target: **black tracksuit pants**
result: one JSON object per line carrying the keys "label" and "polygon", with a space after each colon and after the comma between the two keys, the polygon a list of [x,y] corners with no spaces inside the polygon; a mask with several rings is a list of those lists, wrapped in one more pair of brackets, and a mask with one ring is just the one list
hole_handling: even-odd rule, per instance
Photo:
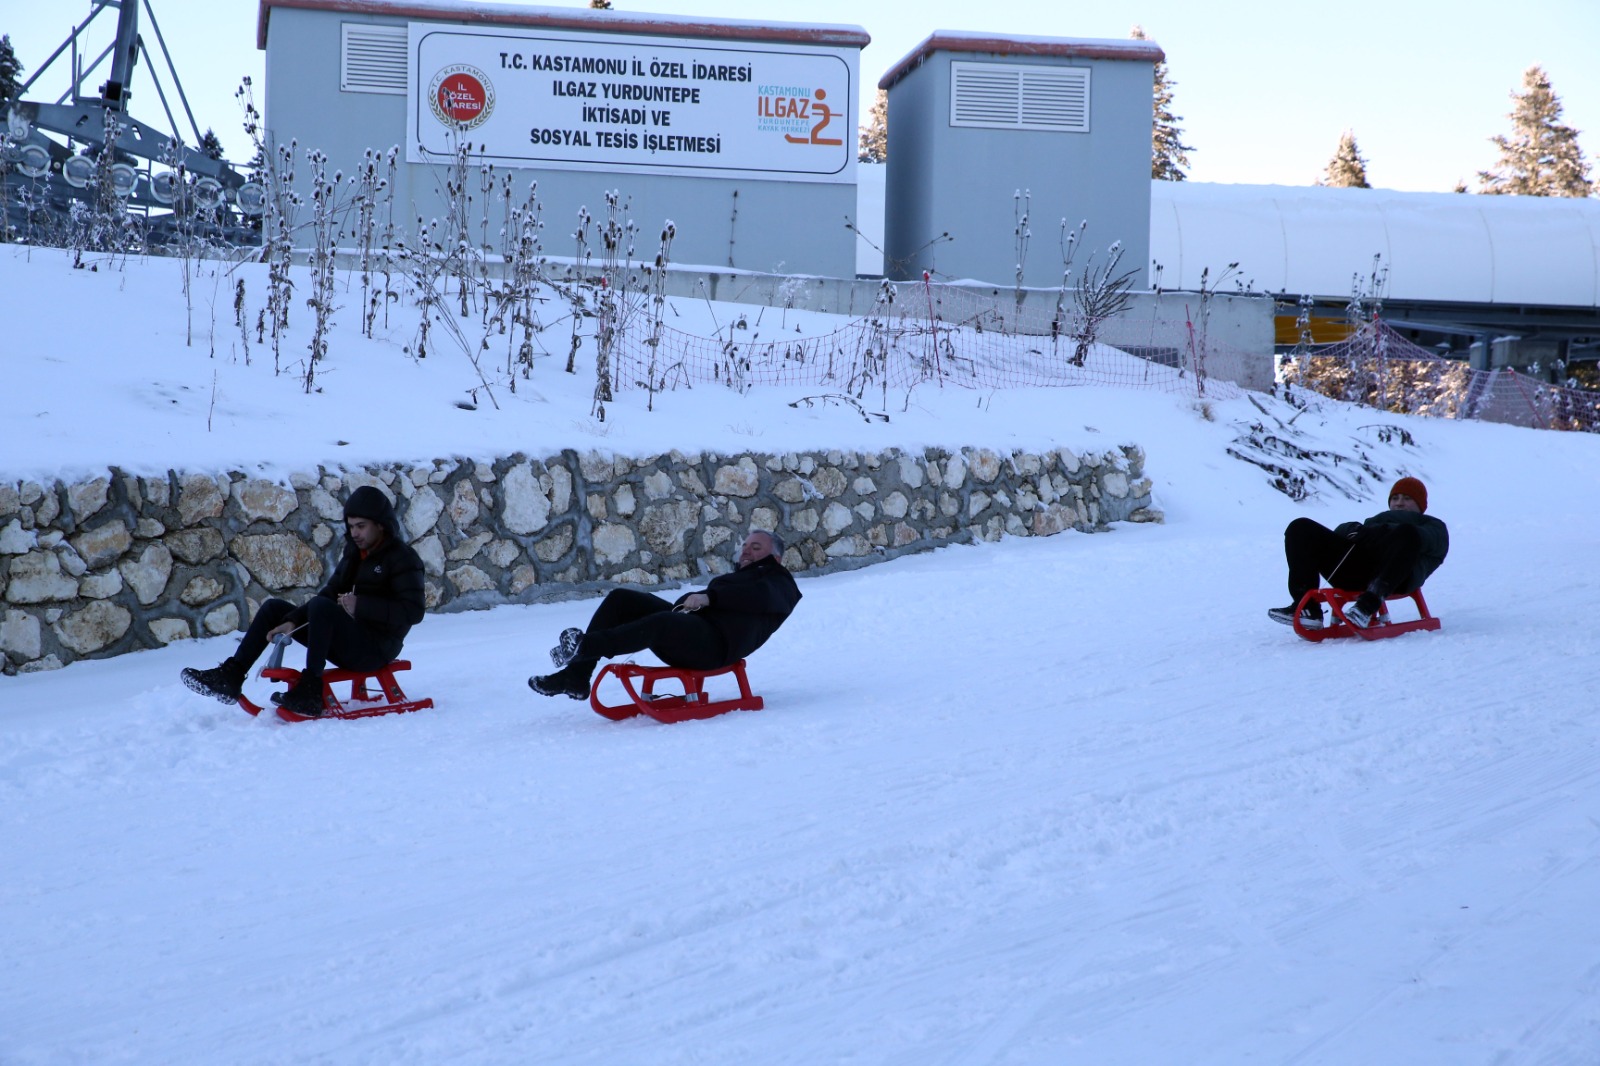
{"label": "black tracksuit pants", "polygon": [[695,613],[674,611],[672,603],[652,594],[626,589],[616,589],[609,592],[592,616],[578,653],[567,669],[591,674],[600,658],[618,656],[648,649],[668,665],[693,670],[709,670],[729,665],[726,644],[719,630],[710,620]]}
{"label": "black tracksuit pants", "polygon": [[1373,592],[1381,597],[1413,591],[1410,584],[1421,550],[1421,539],[1416,527],[1408,525],[1364,525],[1353,539],[1336,533],[1310,518],[1297,518],[1289,524],[1284,533],[1285,553],[1288,564],[1288,587],[1294,604],[1307,592],[1320,586],[1319,576],[1336,589]]}
{"label": "black tracksuit pants", "polygon": [[[307,602],[307,623],[293,634],[293,639],[306,647],[306,662],[303,674],[321,674],[327,662],[351,670],[376,670],[392,660],[379,638],[349,615],[336,601],[318,595]],[[267,633],[286,620],[295,607],[283,599],[271,598],[262,604],[232,658],[248,670],[265,649],[268,642]]]}

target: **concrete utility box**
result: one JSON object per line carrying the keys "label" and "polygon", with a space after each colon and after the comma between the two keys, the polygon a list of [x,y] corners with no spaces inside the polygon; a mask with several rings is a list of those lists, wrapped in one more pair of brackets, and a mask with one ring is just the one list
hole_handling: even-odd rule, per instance
{"label": "concrete utility box", "polygon": [[915,279],[925,270],[945,280],[977,279],[992,284],[1015,284],[1019,256],[1015,236],[1019,191],[1030,193],[1029,226],[1032,235],[1023,261],[1025,286],[1055,287],[1062,279],[1061,221],[1071,230],[1089,222],[1073,264],[1080,272],[1094,250],[1096,264],[1104,263],[1109,245],[1120,240],[1124,251],[1118,271],[1134,270],[1136,287],[1145,287],[1148,265],[1154,67],[1165,55],[1149,41],[1017,37],[937,31],[899,62],[878,83],[888,94],[889,133],[885,217],[885,274],[892,279]]}
{"label": "concrete utility box", "polygon": [[544,208],[546,254],[570,256],[580,206],[601,219],[608,189],[631,200],[631,218],[641,227],[636,256],[653,260],[662,223],[675,222],[674,264],[853,277],[856,239],[842,221],[854,213],[859,51],[871,40],[860,27],[766,23],[431,0],[260,0],[257,45],[266,51],[265,127],[273,143],[320,149],[329,156],[328,172],[353,173],[365,150],[403,149],[395,201],[399,221],[443,216],[446,163],[463,140],[500,172],[512,169],[519,202],[534,179]]}

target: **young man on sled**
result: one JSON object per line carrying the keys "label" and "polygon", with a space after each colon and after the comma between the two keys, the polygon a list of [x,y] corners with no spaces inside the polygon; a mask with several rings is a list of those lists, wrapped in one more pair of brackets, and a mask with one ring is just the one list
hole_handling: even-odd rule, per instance
{"label": "young man on sled", "polygon": [[[1297,518],[1285,529],[1284,540],[1288,570],[1289,606],[1268,610],[1269,618],[1293,626],[1296,607],[1307,592],[1319,587],[1319,577],[1325,577],[1333,588],[1362,592],[1358,599],[1342,608],[1345,619],[1354,626],[1365,630],[1383,610],[1385,597],[1416,591],[1446,557],[1449,544],[1447,527],[1440,519],[1425,514],[1428,503],[1427,488],[1415,477],[1401,477],[1391,489],[1387,510],[1360,523],[1348,521],[1331,530],[1308,518]],[[1299,621],[1307,629],[1320,629],[1323,623],[1321,603],[1308,603]]]}
{"label": "young man on sled", "polygon": [[558,669],[555,673],[529,678],[529,686],[542,695],[587,699],[597,660],[649,649],[669,666],[693,670],[713,670],[736,663],[761,646],[787,618],[802,596],[793,578],[780,561],[784,543],[774,533],[754,529],[742,544],[736,571],[713,578],[705,590],[686,594],[673,603],[652,594],[626,589],[611,590],[595,611],[586,630],[570,628],[562,632],[550,655]]}
{"label": "young man on sled", "polygon": [[324,714],[323,672],[326,661],[349,670],[377,670],[398,657],[408,630],[424,616],[424,566],[416,551],[400,539],[398,522],[391,501],[376,487],[364,486],[352,491],[344,507],[346,534],[343,555],[326,586],[299,608],[275,597],[262,603],[235,653],[210,670],[183,669],[182,682],[193,691],[228,703],[237,701],[251,666],[275,637],[288,634],[306,647],[306,664],[297,682],[284,693],[273,693],[272,700],[287,710],[309,718]]}

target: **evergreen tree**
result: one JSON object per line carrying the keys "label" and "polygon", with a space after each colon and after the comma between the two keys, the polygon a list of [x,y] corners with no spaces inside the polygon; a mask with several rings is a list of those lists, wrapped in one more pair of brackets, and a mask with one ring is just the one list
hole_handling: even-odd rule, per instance
{"label": "evergreen tree", "polygon": [[[20,76],[24,68],[16,56],[8,34],[0,37],[0,109],[13,100],[20,96]],[[0,110],[0,121],[4,119],[4,111]]]}
{"label": "evergreen tree", "polygon": [[612,0],[589,0],[589,8],[599,10],[612,10]]}
{"label": "evergreen tree", "polygon": [[887,94],[885,90],[879,89],[869,112],[869,120],[867,125],[858,127],[858,162],[886,163],[887,158]]}
{"label": "evergreen tree", "polygon": [[[1187,152],[1194,149],[1181,141],[1182,129],[1178,124],[1182,117],[1172,113],[1173,89],[1176,84],[1169,76],[1165,61],[1155,64],[1154,76],[1151,177],[1155,180],[1186,181],[1187,175],[1185,169],[1189,164]],[[1134,25],[1129,37],[1139,40],[1148,40],[1142,26]]]}
{"label": "evergreen tree", "polygon": [[1478,174],[1481,189],[1483,193],[1543,196],[1582,197],[1590,195],[1594,184],[1588,177],[1589,166],[1577,141],[1578,131],[1559,122],[1563,107],[1541,66],[1533,65],[1523,73],[1522,92],[1511,94],[1516,106],[1510,114],[1512,129],[1511,136],[1498,135],[1489,139],[1499,148],[1500,157],[1495,168]]}
{"label": "evergreen tree", "polygon": [[1361,157],[1352,131],[1347,130],[1342,133],[1337,150],[1327,165],[1322,178],[1317,181],[1318,185],[1334,187],[1371,188],[1367,178],[1366,161]]}
{"label": "evergreen tree", "polygon": [[225,153],[220,140],[212,129],[208,128],[202,137],[199,149],[206,156],[214,160],[222,160]]}

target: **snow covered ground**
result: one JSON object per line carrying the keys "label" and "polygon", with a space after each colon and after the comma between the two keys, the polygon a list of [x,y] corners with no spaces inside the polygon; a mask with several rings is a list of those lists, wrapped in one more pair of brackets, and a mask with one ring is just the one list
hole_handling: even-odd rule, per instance
{"label": "snow covered ground", "polygon": [[[567,447],[773,449],[897,444],[1144,445],[1166,524],[953,549],[801,582],[804,602],[749,669],[767,709],[676,726],[603,720],[577,701],[540,699],[525,687],[559,628],[586,620],[591,601],[432,616],[408,640],[412,691],[438,703],[414,715],[284,726],[193,696],[177,671],[227,654],[229,637],[0,680],[0,1063],[1184,1064],[1600,1062],[1600,730],[1596,712],[1594,521],[1600,437],[1399,418],[1325,402],[1293,424],[1322,447],[1367,449],[1390,471],[1423,477],[1454,544],[1426,593],[1444,629],[1382,642],[1303,643],[1262,613],[1285,601],[1280,530],[1299,513],[1331,523],[1380,510],[1377,499],[1291,502],[1225,450],[1261,412],[1248,399],[1202,406],[1185,396],[1089,389],[987,394],[919,389],[885,426],[838,408],[795,410],[782,390],[620,399],[602,425],[587,417],[587,384],[548,360],[500,411],[452,406],[472,378],[463,356],[406,360],[401,333],[372,343],[337,331],[323,393],[307,398],[256,353],[183,344],[184,305],[171,261],[71,271],[56,253],[0,250],[0,367],[7,383],[0,478],[94,469],[237,468]],[[1415,444],[1374,444],[1374,425],[1406,427]]]}

